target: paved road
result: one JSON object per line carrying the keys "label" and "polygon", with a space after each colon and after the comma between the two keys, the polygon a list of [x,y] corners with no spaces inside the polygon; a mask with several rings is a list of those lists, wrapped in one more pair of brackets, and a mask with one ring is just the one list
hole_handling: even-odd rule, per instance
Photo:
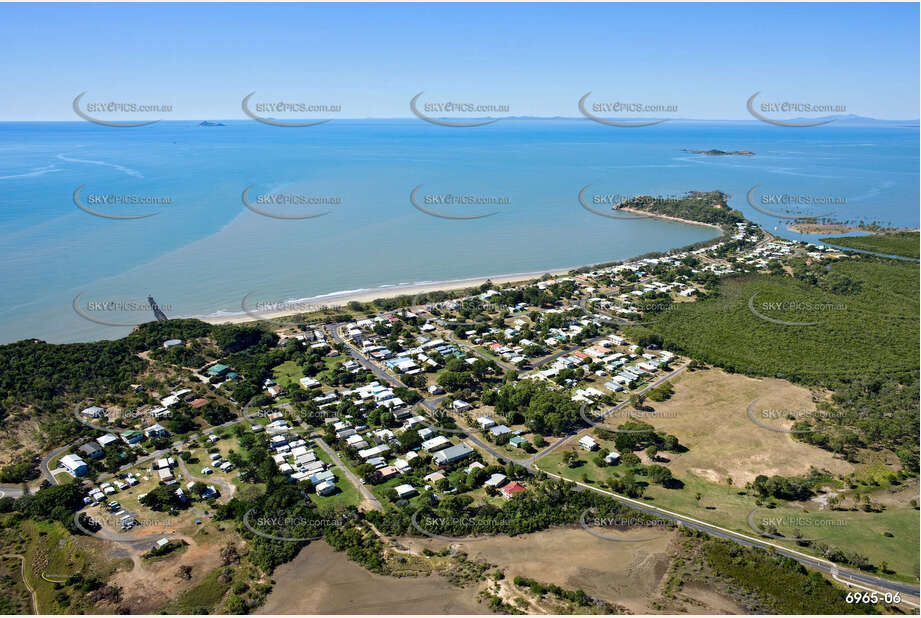
{"label": "paved road", "polygon": [[17,498],[21,497],[25,492],[24,485],[0,485],[0,498],[6,497]]}
{"label": "paved road", "polygon": [[365,500],[370,504],[373,509],[383,512],[384,508],[380,502],[374,495],[358,478],[341,459],[338,455],[322,438],[316,437],[314,440],[316,444],[326,452],[335,464],[358,490]]}
{"label": "paved road", "polygon": [[[541,451],[526,459],[519,462],[518,463],[532,469],[536,461],[558,449],[565,443],[583,431],[581,428],[571,432],[553,444],[547,447]],[[686,362],[666,375],[661,376],[638,391],[637,394],[644,394],[649,390],[658,386],[684,371],[690,362]],[[605,417],[629,405],[631,401],[625,400],[604,412],[602,416]]]}
{"label": "paved road", "polygon": [[380,367],[365,358],[350,341],[346,341],[338,332],[343,323],[329,324],[327,329],[335,341],[345,346],[350,355],[358,362],[364,366],[378,378],[395,386],[409,388],[396,377]]}
{"label": "paved road", "polygon": [[[810,556],[758,538],[746,535],[660,508],[584,483],[572,480],[553,473],[542,471],[548,476],[574,484],[594,492],[605,495],[639,511],[708,533],[712,536],[736,542],[746,546],[763,548],[771,552],[789,557],[806,566],[817,569],[829,574],[835,579],[846,584],[875,586],[880,589],[895,592],[915,598],[919,598],[919,585],[893,581],[867,574],[848,570],[823,559]],[[908,602],[911,606],[918,607],[914,603]]]}
{"label": "paved road", "polygon": [[502,360],[499,360],[491,357],[481,351],[474,346],[458,341],[453,335],[447,334],[446,336],[449,341],[458,347],[466,350],[478,357],[486,361],[495,363],[507,371],[519,372],[518,368]]}
{"label": "paved road", "polygon": [[49,480],[51,484],[59,484],[54,474],[52,474],[49,465],[50,461],[74,447],[76,443],[71,443],[53,450],[40,460],[40,468],[43,475]]}

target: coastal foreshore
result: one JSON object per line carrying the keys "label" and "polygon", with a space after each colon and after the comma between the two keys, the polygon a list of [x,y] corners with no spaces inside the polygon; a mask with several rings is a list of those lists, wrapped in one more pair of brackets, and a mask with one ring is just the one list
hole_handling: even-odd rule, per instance
{"label": "coastal foreshore", "polygon": [[[213,324],[234,324],[277,319],[295,315],[316,312],[344,307],[352,302],[369,303],[379,299],[389,299],[404,296],[412,296],[434,292],[449,292],[481,286],[488,281],[496,285],[518,284],[539,279],[545,275],[558,276],[574,271],[601,265],[576,266],[524,273],[488,276],[368,289],[352,292],[335,293],[306,298],[273,303],[266,307],[255,307],[242,303],[240,314],[198,317],[203,321]],[[692,225],[709,227],[721,231],[721,235],[706,242],[717,242],[725,231],[720,225],[647,212],[642,210],[624,207],[617,209],[646,217],[667,220]],[[681,251],[688,247],[680,247],[672,250]]]}
{"label": "coastal foreshore", "polygon": [[281,308],[275,310],[253,307],[234,315],[207,317],[198,317],[202,321],[214,324],[242,323],[274,319],[326,309],[345,307],[350,302],[368,303],[374,300],[410,296],[439,291],[448,292],[481,286],[488,281],[497,285],[515,284],[538,279],[547,274],[553,276],[565,274],[579,267],[570,267],[527,273],[478,277],[362,290],[357,292],[325,295],[277,303]]}

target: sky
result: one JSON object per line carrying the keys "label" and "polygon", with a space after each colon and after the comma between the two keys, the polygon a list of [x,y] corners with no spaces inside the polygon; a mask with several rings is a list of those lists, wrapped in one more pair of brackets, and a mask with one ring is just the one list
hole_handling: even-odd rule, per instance
{"label": "sky", "polygon": [[422,90],[427,100],[507,105],[511,115],[578,117],[578,99],[591,90],[593,100],[678,106],[672,117],[708,119],[752,119],[744,104],[758,90],[766,100],[845,105],[848,113],[887,119],[916,119],[919,115],[919,5],[886,3],[730,4],[213,4],[1,4],[0,35],[2,42],[0,120],[79,120],[71,107],[74,97],[86,90],[85,101],[119,101],[173,106],[164,119],[244,119],[240,99],[256,90],[258,99],[342,106],[336,118],[411,117],[409,100]]}

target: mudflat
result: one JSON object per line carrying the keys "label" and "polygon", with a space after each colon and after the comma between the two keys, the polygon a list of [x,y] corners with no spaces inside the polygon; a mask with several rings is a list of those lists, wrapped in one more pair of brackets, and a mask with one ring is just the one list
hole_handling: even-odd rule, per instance
{"label": "mudflat", "polygon": [[348,559],[344,553],[334,551],[327,543],[321,541],[312,543],[303,549],[294,560],[276,569],[273,578],[276,583],[263,606],[255,613],[263,614],[491,614],[487,606],[477,603],[475,587],[459,589],[440,576],[393,578],[372,573]]}

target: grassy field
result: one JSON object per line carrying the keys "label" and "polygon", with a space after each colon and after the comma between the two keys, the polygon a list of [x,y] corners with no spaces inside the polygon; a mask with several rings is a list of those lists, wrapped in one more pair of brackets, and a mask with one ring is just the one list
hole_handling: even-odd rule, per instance
{"label": "grassy field", "polygon": [[276,383],[288,389],[293,388],[301,388],[298,381],[304,377],[303,369],[293,361],[289,360],[277,366],[273,370],[273,377]]}
{"label": "grassy field", "polygon": [[[787,276],[754,276],[723,281],[717,298],[682,304],[648,327],[691,356],[739,373],[784,377],[807,383],[816,383],[859,375],[890,375],[918,370],[918,347],[904,344],[918,339],[919,288],[917,264],[869,259],[842,261],[831,266],[831,272],[857,282],[860,291],[848,295],[830,293]],[[749,305],[770,319],[799,323],[818,323],[810,325],[783,325],[757,317]],[[782,310],[767,303],[796,303]]]}
{"label": "grassy field", "polygon": [[197,614],[210,613],[223,598],[231,584],[217,581],[222,569],[215,569],[198,584],[183,593],[165,608],[165,613],[172,614]]}
{"label": "grassy field", "polygon": [[24,544],[22,552],[26,560],[25,576],[28,586],[35,591],[39,613],[75,613],[74,608],[86,607],[88,612],[93,605],[87,603],[82,594],[74,596],[72,591],[62,590],[51,580],[60,581],[76,574],[84,575],[95,574],[102,579],[114,571],[115,562],[103,549],[103,544],[93,538],[72,536],[58,523],[29,521],[21,523],[24,534]]}
{"label": "grassy field", "polygon": [[[754,401],[753,414],[758,418],[764,410],[814,411],[813,393],[807,388],[774,378],[752,378],[715,369],[684,372],[671,381],[675,393],[665,402],[645,402],[654,409],[648,417],[641,418],[659,430],[675,435],[688,450],[681,453],[661,453],[664,462],[680,479],[688,472],[717,483],[725,483],[731,477],[736,485],[744,485],[760,474],[790,476],[807,474],[811,467],[828,470],[836,474],[846,474],[854,471],[854,466],[824,450],[803,443],[792,438],[791,434],[766,429],[754,423],[748,415],[748,408]],[[780,428],[789,428],[793,421],[769,419],[763,423]],[[607,421],[608,425],[616,426],[623,420],[620,416],[618,421]],[[815,396],[824,399],[825,392],[819,389]]]}
{"label": "grassy field", "polygon": [[[822,543],[845,550],[856,551],[866,556],[877,566],[884,560],[894,573],[886,576],[913,582],[918,581],[919,561],[916,549],[920,541],[917,524],[918,512],[904,505],[894,505],[879,513],[821,510],[817,503],[782,504],[775,509],[759,508],[755,498],[739,487],[715,483],[689,472],[678,476],[685,486],[680,489],[667,489],[655,484],[649,484],[643,499],[652,505],[700,519],[748,535],[757,534],[748,526],[748,516],[757,508],[756,520],[765,517],[799,516],[812,520],[841,520],[844,524],[836,526],[826,526],[821,529]],[[579,449],[581,464],[571,468],[562,462],[562,453],[555,453],[541,460],[538,464],[542,470],[556,473],[572,480],[589,483],[603,489],[608,489],[604,482],[616,471],[623,475],[624,466],[600,468],[593,463],[592,456]],[[814,550],[797,546],[794,542],[772,539],[776,542],[804,552],[815,554]],[[808,530],[804,530],[804,538],[811,538]],[[884,536],[885,531],[891,533],[892,537]],[[785,529],[778,527],[782,534]]]}
{"label": "grassy field", "polygon": [[921,255],[919,248],[919,231],[906,231],[892,233],[861,236],[854,236],[831,238],[822,238],[819,240],[835,245],[885,254],[903,256],[918,259]]}
{"label": "grassy field", "polygon": [[339,467],[334,465],[330,457],[323,449],[318,446],[313,446],[314,452],[318,458],[330,465],[338,480],[337,485],[339,492],[330,496],[320,496],[314,493],[310,493],[310,499],[319,506],[329,505],[334,506],[338,505],[357,506],[362,502],[362,498],[358,490],[350,481]]}

